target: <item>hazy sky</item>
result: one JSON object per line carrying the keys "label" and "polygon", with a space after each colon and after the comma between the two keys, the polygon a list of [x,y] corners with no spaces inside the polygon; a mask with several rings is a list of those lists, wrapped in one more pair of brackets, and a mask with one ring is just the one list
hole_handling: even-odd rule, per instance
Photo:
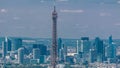
{"label": "hazy sky", "polygon": [[[57,0],[56,4],[57,8],[58,16],[58,37],[67,38],[79,38],[82,36],[87,36],[91,38],[98,36],[102,38],[106,38],[110,35],[113,35],[113,38],[120,38],[120,0]],[[52,22],[51,13],[53,9],[53,0],[0,0],[0,36],[11,36],[30,37],[40,37],[44,38],[51,37],[52,27]]]}

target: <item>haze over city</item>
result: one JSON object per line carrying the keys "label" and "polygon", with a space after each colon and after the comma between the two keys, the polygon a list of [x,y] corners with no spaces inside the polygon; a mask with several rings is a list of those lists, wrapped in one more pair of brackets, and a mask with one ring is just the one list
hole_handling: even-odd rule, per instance
{"label": "haze over city", "polygon": [[[56,0],[56,3],[58,15],[59,16],[58,21],[58,37],[67,38],[79,38],[82,36],[88,36],[91,38],[98,36],[102,38],[107,38],[109,35],[113,35],[113,37],[119,39],[120,37],[120,30],[119,32],[120,26],[120,8],[120,0]],[[51,36],[51,28],[52,22],[51,17],[51,13],[53,9],[53,0],[0,0],[0,36],[4,36],[31,37],[35,37],[50,38]]]}
{"label": "haze over city", "polygon": [[119,33],[120,25],[120,8],[120,0],[0,0],[0,68],[120,68],[120,31]]}

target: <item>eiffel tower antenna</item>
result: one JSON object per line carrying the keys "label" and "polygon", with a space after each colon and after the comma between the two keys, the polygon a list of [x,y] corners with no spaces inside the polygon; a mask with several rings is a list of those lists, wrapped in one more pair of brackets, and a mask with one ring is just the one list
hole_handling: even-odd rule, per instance
{"label": "eiffel tower antenna", "polygon": [[54,0],[54,11],[56,11],[56,0]]}
{"label": "eiffel tower antenna", "polygon": [[56,0],[54,0],[54,6],[56,6]]}

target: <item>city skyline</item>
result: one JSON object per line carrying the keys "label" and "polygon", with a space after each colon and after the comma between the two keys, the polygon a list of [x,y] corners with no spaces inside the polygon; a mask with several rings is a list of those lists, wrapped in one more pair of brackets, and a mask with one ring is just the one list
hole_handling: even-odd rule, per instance
{"label": "city skyline", "polygon": [[[119,10],[120,4],[120,0],[100,0],[102,1],[96,0],[91,0],[93,1],[85,0],[57,0],[57,10],[59,14],[58,25],[58,37],[67,38],[79,38],[83,36],[87,36],[91,38],[98,36],[102,38],[106,38],[111,35],[115,38],[119,39],[120,38],[119,34],[120,36],[119,28],[120,30],[120,19],[119,21],[120,13],[120,8]],[[51,28],[52,26],[51,13],[53,9],[53,0],[38,0],[34,1],[30,0],[19,0],[21,1],[15,0],[8,1],[6,0],[1,0],[0,3],[0,36],[8,36],[27,37],[35,37],[50,38],[51,36]]]}
{"label": "city skyline", "polygon": [[[101,38],[97,37],[93,40],[90,40],[89,37],[81,37],[81,39],[67,39],[65,40],[61,38],[59,38],[58,43],[58,48],[57,55],[59,56],[57,60],[58,62],[57,66],[61,68],[66,68],[71,67],[75,68],[82,67],[80,68],[88,67],[86,68],[93,67],[113,67],[115,68],[120,67],[120,60],[119,62],[120,56],[120,40],[115,41],[115,40],[112,39],[112,36],[108,36],[110,37],[106,40],[102,40]],[[51,53],[50,55],[51,47],[50,49],[52,41],[48,41],[48,39],[40,41],[40,39],[34,39],[33,38],[34,42],[30,41],[30,37],[29,39],[21,38],[16,38],[4,37],[4,39],[0,38],[1,39],[0,42],[2,46],[0,50],[0,58],[1,63],[0,67],[6,67],[17,68],[15,67],[21,68],[21,66],[26,68],[33,67],[49,68],[51,59],[50,61]],[[54,68],[58,68],[56,67],[51,67]]]}
{"label": "city skyline", "polygon": [[119,10],[120,0],[115,0],[117,1],[111,0],[100,0],[102,1],[96,0],[43,0],[10,0],[12,1],[4,0],[0,0],[0,68],[54,68],[89,68],[98,67],[102,68],[103,67],[108,68],[113,67],[111,68],[116,68],[120,67],[120,41],[119,30],[120,22],[119,17],[120,17],[119,13],[120,9]]}

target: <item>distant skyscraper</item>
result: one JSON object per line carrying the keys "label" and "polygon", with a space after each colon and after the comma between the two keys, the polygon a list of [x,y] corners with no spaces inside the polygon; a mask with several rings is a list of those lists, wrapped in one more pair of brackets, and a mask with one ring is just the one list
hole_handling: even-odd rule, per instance
{"label": "distant skyscraper", "polygon": [[3,55],[2,53],[3,58],[5,58],[7,53],[7,47],[6,49],[7,44],[4,40],[2,43],[2,51]]}
{"label": "distant skyscraper", "polygon": [[24,48],[19,48],[18,51],[18,63],[20,64],[24,64]]}
{"label": "distant skyscraper", "polygon": [[107,47],[106,48],[106,56],[111,62],[111,60],[115,60],[116,56],[116,46],[114,42],[113,44],[112,36],[110,36],[109,39],[109,43]]}
{"label": "distant skyscraper", "polygon": [[61,49],[62,47],[62,39],[60,37],[58,40],[58,49]]}
{"label": "distant skyscraper", "polygon": [[22,39],[18,38],[16,38],[12,40],[12,51],[18,50],[21,46],[22,48]]}
{"label": "distant skyscraper", "polygon": [[11,51],[11,44],[12,44],[11,40],[7,37],[5,39],[7,51]]}
{"label": "distant skyscraper", "polygon": [[39,54],[42,55],[47,55],[47,46],[46,46],[43,44],[33,44],[33,50],[35,48],[39,48],[40,50]]}
{"label": "distant skyscraper", "polygon": [[76,44],[77,42],[77,54],[79,54],[79,41],[77,40]]}
{"label": "distant skyscraper", "polygon": [[58,55],[59,53],[59,62],[64,62],[64,56],[63,49],[64,51],[63,47],[61,50],[60,48]]}
{"label": "distant skyscraper", "polygon": [[35,48],[34,50],[33,48],[33,59],[40,59],[40,49],[39,48]]}
{"label": "distant skyscraper", "polygon": [[51,27],[53,27],[52,31],[53,29],[52,34],[52,43],[51,56],[51,62],[52,68],[56,68],[57,62],[57,16],[56,7],[54,5],[54,11],[52,13],[53,26]]}
{"label": "distant skyscraper", "polygon": [[58,52],[57,50],[58,53],[59,61],[61,61],[61,57],[64,55],[61,54],[63,54],[62,41],[62,39],[60,37],[58,40],[58,50],[57,48]]}
{"label": "distant skyscraper", "polygon": [[114,44],[112,44],[106,47],[107,51],[106,49],[107,53],[107,57],[110,58],[115,58],[116,54],[116,45]]}
{"label": "distant skyscraper", "polygon": [[11,42],[6,36],[5,41],[2,42],[2,49],[3,53],[3,57],[4,59],[7,53],[7,51],[11,51]]}
{"label": "distant skyscraper", "polygon": [[96,37],[95,42],[95,48],[97,56],[97,61],[102,62],[103,62],[103,61],[105,57],[105,47],[102,40],[101,41],[99,37]]}
{"label": "distant skyscraper", "polygon": [[96,60],[96,56],[97,56],[95,49],[90,49],[89,58],[89,62],[92,63]]}
{"label": "distant skyscraper", "polygon": [[[58,40],[58,54],[59,52],[59,51],[62,47],[62,39],[60,37]],[[59,54],[58,55],[59,57]]]}
{"label": "distant skyscraper", "polygon": [[80,47],[81,45],[80,50],[81,52],[88,53],[90,48],[90,44],[89,37],[82,37],[81,39],[81,43]]}
{"label": "distant skyscraper", "polygon": [[83,63],[89,60],[89,56],[90,44],[89,37],[81,37],[80,46],[80,51],[82,56],[83,62],[82,60]]}
{"label": "distant skyscraper", "polygon": [[113,35],[109,36],[109,44],[112,44],[113,40],[112,41],[112,36]]}
{"label": "distant skyscraper", "polygon": [[66,61],[67,51],[67,45],[66,47],[63,43],[63,50],[64,60],[63,58],[64,62]]}

